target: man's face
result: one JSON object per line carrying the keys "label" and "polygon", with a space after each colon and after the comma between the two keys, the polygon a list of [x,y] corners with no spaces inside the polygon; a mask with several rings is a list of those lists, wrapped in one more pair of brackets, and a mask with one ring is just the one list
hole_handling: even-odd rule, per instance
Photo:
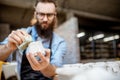
{"label": "man's face", "polygon": [[56,13],[56,9],[54,4],[52,3],[45,3],[39,2],[36,7],[36,9],[35,14],[38,21],[38,24],[41,25],[42,29],[45,30],[49,28],[52,23],[53,25],[53,23],[55,19]]}

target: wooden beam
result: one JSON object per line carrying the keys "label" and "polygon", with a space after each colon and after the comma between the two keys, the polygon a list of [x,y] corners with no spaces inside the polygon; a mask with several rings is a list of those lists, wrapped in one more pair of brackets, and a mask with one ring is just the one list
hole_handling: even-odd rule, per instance
{"label": "wooden beam", "polygon": [[63,8],[65,9],[61,8],[58,8],[58,11],[62,11],[66,13],[67,13],[71,12],[80,16],[94,19],[103,20],[111,21],[116,22],[120,22],[120,19],[109,16],[108,16],[97,14],[87,12],[81,11],[71,9],[67,9]]}

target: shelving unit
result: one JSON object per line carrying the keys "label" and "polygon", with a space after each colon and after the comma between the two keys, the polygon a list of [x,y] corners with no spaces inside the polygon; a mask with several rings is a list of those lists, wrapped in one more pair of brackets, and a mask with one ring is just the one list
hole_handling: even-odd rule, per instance
{"label": "shelving unit", "polygon": [[117,49],[117,46],[116,48],[114,44],[111,40],[111,42],[103,42],[103,40],[99,39],[101,40],[94,40],[90,42],[91,41],[85,41],[85,44],[80,46],[83,48],[79,51],[81,51],[81,59],[102,59],[100,58],[105,59],[106,57],[106,59],[110,58],[114,58],[117,57],[117,51],[116,53]]}

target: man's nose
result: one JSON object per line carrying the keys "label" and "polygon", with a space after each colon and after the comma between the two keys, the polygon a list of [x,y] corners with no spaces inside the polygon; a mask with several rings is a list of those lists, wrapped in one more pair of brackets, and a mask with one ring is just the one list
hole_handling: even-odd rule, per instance
{"label": "man's nose", "polygon": [[43,18],[43,21],[48,21],[48,18],[46,14]]}

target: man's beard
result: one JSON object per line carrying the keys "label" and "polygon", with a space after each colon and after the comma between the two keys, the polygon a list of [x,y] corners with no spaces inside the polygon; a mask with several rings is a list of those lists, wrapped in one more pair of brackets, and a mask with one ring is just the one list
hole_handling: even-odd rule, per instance
{"label": "man's beard", "polygon": [[53,29],[55,24],[55,20],[53,20],[53,22],[49,25],[47,29],[42,28],[42,27],[41,25],[38,21],[35,26],[36,28],[36,30],[39,36],[45,38],[51,38],[52,37]]}

